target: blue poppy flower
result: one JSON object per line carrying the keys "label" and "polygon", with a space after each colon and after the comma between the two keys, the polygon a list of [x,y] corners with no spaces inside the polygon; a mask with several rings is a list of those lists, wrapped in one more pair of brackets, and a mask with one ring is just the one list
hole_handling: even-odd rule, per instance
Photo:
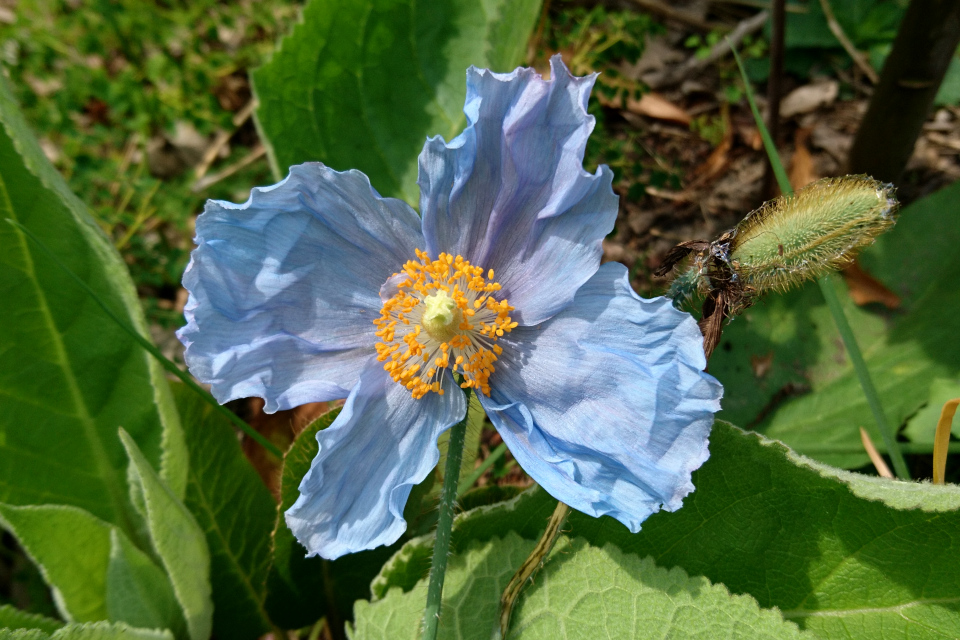
{"label": "blue poppy flower", "polygon": [[190,296],[185,312],[188,323],[179,333],[190,369],[223,402],[252,395],[264,398],[268,413],[309,402],[348,398],[336,421],[317,436],[321,449],[300,486],[301,497],[286,514],[287,523],[309,552],[329,559],[396,541],[406,527],[402,511],[412,487],[426,478],[438,461],[437,436],[464,417],[467,402],[452,373],[476,391],[486,412],[523,469],[556,499],[592,516],[611,515],[636,532],[645,518],[659,509],[676,510],[693,487],[690,474],[708,458],[708,434],[723,391],[706,372],[701,336],[693,319],[663,298],[646,300],[634,295],[622,264],[600,265],[602,238],[612,230],[618,209],[610,169],[602,165],[593,176],[582,168],[584,149],[595,120],[585,109],[595,76],[573,78],[558,56],[552,59],[550,81],[525,68],[504,75],[474,68],[467,70],[466,130],[454,140],[428,139],[418,162],[422,218],[403,201],[381,197],[359,171],[337,172],[317,162],[294,166],[283,183],[255,190],[242,206],[211,200],[197,221],[195,251],[183,279]]}

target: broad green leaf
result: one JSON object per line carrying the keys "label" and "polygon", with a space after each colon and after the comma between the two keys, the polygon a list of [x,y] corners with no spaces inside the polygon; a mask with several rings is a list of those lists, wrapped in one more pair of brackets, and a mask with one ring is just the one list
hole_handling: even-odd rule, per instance
{"label": "broad green leaf", "polygon": [[144,511],[143,515],[155,553],[160,559],[171,583],[185,620],[188,634],[192,640],[207,640],[211,634],[213,605],[211,599],[210,572],[210,556],[203,532],[190,512],[155,472],[128,433],[120,428],[120,438],[130,460],[129,475],[131,484],[142,498]]}
{"label": "broad green leaf", "polygon": [[[783,296],[770,296],[735,320],[724,331],[721,343],[711,359],[710,370],[725,386],[723,418],[748,426],[783,441],[800,452],[837,466],[854,467],[869,463],[860,441],[858,426],[872,431],[875,444],[882,444],[863,394],[820,293],[815,286],[808,286]],[[898,427],[930,400],[931,386],[936,378],[954,379],[960,376],[960,334],[954,329],[960,310],[960,256],[955,248],[960,241],[960,182],[904,208],[897,225],[864,252],[861,261],[865,268],[903,298],[902,308],[891,314],[861,309],[846,301],[847,312],[891,424]],[[769,368],[761,377],[754,374],[756,361],[772,357]],[[809,386],[810,393],[795,394],[797,389]]]}
{"label": "broad green leaf", "polygon": [[123,622],[135,627],[146,628],[169,628],[179,636],[183,636],[184,622],[169,580],[162,570],[143,552],[137,548],[116,529],[110,531],[110,556],[106,576],[106,606],[109,620]]}
{"label": "broad green leaf", "polygon": [[12,534],[38,568],[51,589],[58,611],[65,620],[83,622],[107,619],[106,590],[107,569],[110,561],[110,532],[115,528],[83,510],[72,506],[56,505],[17,506],[0,504],[0,524]]}
{"label": "broad green leaf", "polygon": [[185,502],[205,534],[211,557],[211,582],[214,607],[213,626],[215,635],[239,640],[257,638],[271,630],[271,625],[265,610],[266,580],[270,562],[272,531],[276,517],[276,506],[272,497],[256,472],[244,456],[232,425],[191,390],[181,385],[174,385],[174,395],[182,418],[190,460],[189,479]]}
{"label": "broad green leaf", "polygon": [[[864,49],[875,43],[889,43],[893,41],[904,12],[905,3],[873,0],[846,0],[842,2],[830,2],[837,22],[857,48]],[[791,12],[786,16],[785,43],[788,48],[823,48],[840,50],[842,46],[829,27],[820,3],[814,1],[805,3],[803,13]]]}
{"label": "broad green leaf", "polygon": [[274,531],[274,558],[267,584],[268,588],[267,607],[272,619],[284,628],[295,628],[308,625],[325,615],[334,624],[350,617],[354,601],[370,597],[369,584],[381,567],[400,544],[348,555],[331,562],[318,557],[306,558],[306,550],[294,537],[286,525],[283,514],[299,497],[298,486],[318,451],[316,432],[329,426],[340,412],[338,408],[317,419],[303,431],[285,455],[281,481],[281,502]]}
{"label": "broad green leaf", "polygon": [[155,630],[130,627],[122,623],[95,622],[82,624],[69,624],[49,633],[40,629],[0,629],[0,640],[173,640],[172,634],[167,630]]}
{"label": "broad green leaf", "polygon": [[50,636],[51,640],[173,640],[173,636],[169,630],[135,628],[122,623],[97,622],[82,624],[70,624],[58,630]]}
{"label": "broad green leaf", "polygon": [[522,63],[529,37],[539,13],[540,0],[454,0],[424,4],[408,0],[311,0],[304,9],[303,20],[281,44],[270,62],[253,73],[254,90],[259,102],[256,119],[277,177],[284,175],[289,166],[307,161],[321,161],[337,170],[360,169],[382,195],[402,198],[416,206],[420,198],[417,186],[417,158],[428,136],[442,135],[448,142],[464,128],[465,70],[471,65],[507,72]]}
{"label": "broad green leaf", "polygon": [[47,633],[51,633],[63,626],[62,622],[45,616],[29,613],[18,609],[10,605],[0,605],[0,628],[19,629],[36,629]]}
{"label": "broad green leaf", "polygon": [[[783,445],[717,421],[711,437],[711,458],[694,475],[695,491],[685,499],[680,511],[652,515],[635,536],[611,518],[596,519],[574,512],[566,525],[570,536],[581,536],[598,547],[612,542],[623,551],[653,558],[659,566],[680,568],[726,586],[733,593],[752,595],[763,608],[780,608],[786,618],[822,637],[874,640],[960,637],[960,487],[891,481],[835,469],[795,454]],[[460,553],[472,541],[486,541],[512,530],[525,539],[537,539],[557,502],[537,487],[502,505],[477,509],[461,515],[455,525],[452,549]],[[382,597],[391,588],[412,589],[416,581],[416,568],[428,560],[432,539],[411,540],[386,566],[374,585],[374,597]]]}
{"label": "broad green leaf", "polygon": [[49,640],[50,635],[38,629],[6,629],[0,628],[0,640]]}
{"label": "broad green leaf", "polygon": [[[944,404],[951,399],[960,398],[960,379],[934,379],[931,384],[929,399],[926,405],[909,419],[903,433],[913,442],[927,444],[932,447],[937,426]],[[960,437],[960,419],[954,418],[952,432],[955,436]]]}
{"label": "broad green leaf", "polygon": [[[106,620],[129,623],[135,626],[181,628],[183,623],[166,576],[143,551],[134,546],[118,527],[102,521],[91,514],[75,507],[62,505],[13,506],[0,504],[0,524],[11,532],[37,566],[51,590],[59,612],[67,621],[90,622]],[[55,628],[39,627],[52,631],[62,625],[54,620]]]}
{"label": "broad green leaf", "polygon": [[[652,559],[624,553],[611,544],[599,549],[581,538],[572,541],[562,536],[531,585],[522,593],[511,622],[509,637],[519,640],[577,640],[595,637],[651,638],[717,638],[750,640],[812,638],[811,634],[801,633],[795,624],[784,621],[777,611],[761,610],[750,596],[732,595],[721,585],[714,585],[704,578],[691,578],[681,569],[666,570],[655,565]],[[512,533],[485,543],[473,543],[461,554],[451,558],[445,582],[445,595],[440,620],[439,638],[488,640],[498,619],[499,597],[507,582],[532,549],[535,543]],[[396,589],[375,603],[357,603],[355,640],[379,638],[418,639],[427,583],[424,579],[408,594]]]}
{"label": "broad green leaf", "polygon": [[162,469],[164,478],[182,495],[186,478],[186,459],[179,422],[162,369],[90,299],[84,291],[19,230],[5,221],[11,218],[28,228],[83,280],[119,315],[144,333],[147,328],[125,265],[81,202],[68,189],[63,179],[47,161],[16,107],[5,81],[0,81],[0,247],[0,336],[0,403],[0,501],[11,504],[66,504],[77,506],[135,536],[135,515],[129,504],[123,450],[116,436],[118,425],[126,427],[151,463]]}

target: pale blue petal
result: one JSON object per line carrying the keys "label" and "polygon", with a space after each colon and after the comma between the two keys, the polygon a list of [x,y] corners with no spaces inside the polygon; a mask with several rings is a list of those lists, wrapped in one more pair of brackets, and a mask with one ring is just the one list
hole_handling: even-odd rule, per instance
{"label": "pale blue petal", "polygon": [[587,139],[594,126],[594,118],[587,113],[587,101],[596,76],[573,78],[557,55],[551,61],[552,80],[546,82],[533,69],[519,69],[509,74],[498,74],[470,67],[467,74],[466,131],[448,144],[438,137],[428,140],[420,156],[419,179],[424,232],[428,253],[434,256],[441,252],[459,254],[485,270],[492,269],[505,297],[516,310],[511,316],[525,326],[543,321],[570,303],[578,287],[590,278],[600,264],[602,238],[612,230],[617,212],[617,198],[611,189],[612,173],[604,165],[593,176],[583,170],[582,161]]}
{"label": "pale blue petal", "polygon": [[427,393],[422,399],[413,399],[409,391],[391,379],[375,359],[364,370],[357,386],[351,393],[340,414],[331,426],[317,434],[320,450],[300,485],[300,498],[286,513],[286,522],[297,538],[308,549],[308,554],[334,559],[345,554],[389,544],[397,540],[406,528],[403,510],[412,487],[425,479],[438,462],[437,438],[445,430],[462,419],[466,410],[465,396],[448,374],[443,377],[445,394]]}
{"label": "pale blue petal", "polygon": [[188,324],[177,333],[186,348],[185,359],[193,375],[211,386],[212,394],[222,403],[237,398],[257,396],[265,399],[267,413],[311,402],[347,397],[377,340],[373,323],[381,307],[380,286],[424,245],[416,213],[402,201],[378,196],[365,175],[357,171],[337,172],[317,162],[291,167],[289,176],[276,186],[254,189],[248,201],[241,205],[209,200],[196,225],[196,249],[182,281],[190,294],[185,313]]}
{"label": "pale blue petal", "polygon": [[690,474],[708,458],[708,437],[723,387],[702,369],[706,366],[701,335],[693,318],[675,309],[667,298],[641,299],[631,290],[624,265],[609,262],[579,290],[573,303],[542,326],[518,328],[500,340],[504,351],[491,378],[491,397],[480,396],[487,413],[523,469],[553,496],[579,511],[596,516],[611,515],[636,533],[644,519],[661,507],[672,512],[680,507],[683,498],[694,489]]}

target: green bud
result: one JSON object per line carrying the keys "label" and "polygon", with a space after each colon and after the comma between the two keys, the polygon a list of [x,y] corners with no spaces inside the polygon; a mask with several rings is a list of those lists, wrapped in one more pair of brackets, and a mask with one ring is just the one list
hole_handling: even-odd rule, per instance
{"label": "green bud", "polygon": [[773,290],[783,291],[807,279],[816,279],[828,271],[841,268],[850,263],[861,248],[873,242],[876,237],[895,223],[898,206],[893,187],[864,176],[845,176],[819,180],[799,190],[794,194],[771,201],[751,213],[731,231],[726,233],[713,246],[712,253],[729,267],[733,279],[747,292],[758,296]]}
{"label": "green bud", "polygon": [[679,309],[691,310],[699,299],[703,299],[700,324],[704,337],[704,350],[709,355],[718,344],[724,320],[735,316],[754,303],[759,296],[772,291],[784,291],[805,280],[818,278],[828,271],[841,268],[852,262],[858,251],[895,223],[898,206],[893,187],[863,175],[822,179],[799,190],[794,194],[768,202],[748,215],[735,227],[711,242],[696,240],[681,242],[668,252],[654,276],[663,277],[679,266],[679,270],[667,294]]}

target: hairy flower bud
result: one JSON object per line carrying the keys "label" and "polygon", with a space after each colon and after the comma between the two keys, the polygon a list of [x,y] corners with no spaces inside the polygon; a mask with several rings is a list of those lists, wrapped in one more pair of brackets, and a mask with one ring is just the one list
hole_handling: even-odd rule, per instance
{"label": "hairy flower bud", "polygon": [[711,242],[698,240],[682,242],[672,249],[654,275],[663,277],[681,262],[687,263],[674,280],[667,294],[678,308],[690,309],[703,297],[703,312],[700,324],[705,338],[705,351],[709,355],[718,342],[724,319],[735,316],[751,305],[759,296],[772,291],[784,291],[805,280],[818,278],[830,270],[841,268],[852,262],[858,251],[895,223],[898,206],[893,186],[861,175],[819,180],[790,195],[770,201],[749,214],[735,227]]}
{"label": "hairy flower bud", "polygon": [[776,290],[783,291],[804,280],[818,278],[829,270],[838,269],[850,263],[861,248],[873,242],[874,238],[894,224],[898,206],[891,186],[864,176],[845,176],[820,180],[801,189],[794,194],[768,202],[748,215],[730,234],[724,257],[733,273],[743,287],[753,289],[757,295]]}

